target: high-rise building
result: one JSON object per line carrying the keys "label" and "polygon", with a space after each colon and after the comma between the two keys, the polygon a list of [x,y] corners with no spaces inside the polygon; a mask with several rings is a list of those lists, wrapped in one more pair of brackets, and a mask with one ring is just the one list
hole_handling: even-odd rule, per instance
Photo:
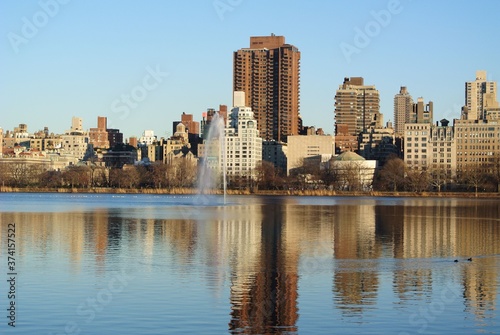
{"label": "high-rise building", "polygon": [[259,136],[258,128],[251,108],[242,106],[237,106],[232,109],[228,119],[228,123],[225,129],[226,153],[227,157],[226,159],[227,175],[253,177],[257,174],[256,168],[262,159],[262,140]]}
{"label": "high-rise building", "polygon": [[394,129],[396,135],[403,135],[405,128],[404,124],[409,122],[412,111],[413,101],[412,97],[405,86],[402,86],[399,93],[395,95],[394,100]]}
{"label": "high-rise building", "polygon": [[345,78],[343,83],[336,92],[335,99],[335,128],[338,130],[340,125],[347,125],[347,135],[358,136],[361,132],[365,131],[369,128],[381,128],[383,123],[382,116],[380,112],[380,102],[379,93],[375,86],[365,86],[363,77],[352,77],[350,78]]}
{"label": "high-rise building", "polygon": [[412,112],[409,120],[405,123],[433,123],[433,102],[431,101],[425,105],[423,97],[418,97],[417,102],[412,105]]}
{"label": "high-rise building", "polygon": [[472,120],[481,120],[486,119],[486,111],[490,108],[498,108],[498,102],[496,101],[497,91],[497,87],[496,82],[486,80],[487,75],[486,71],[477,71],[475,81],[465,83],[465,105],[463,111],[463,119]]}
{"label": "high-rise building", "polygon": [[259,36],[250,38],[250,47],[241,49],[234,52],[233,67],[233,91],[241,91],[245,92],[246,105],[251,108],[256,117],[260,136],[266,140],[274,140],[286,143],[287,136],[299,134],[299,117],[300,101],[299,97],[300,89],[300,52],[297,47],[285,43],[285,36]]}

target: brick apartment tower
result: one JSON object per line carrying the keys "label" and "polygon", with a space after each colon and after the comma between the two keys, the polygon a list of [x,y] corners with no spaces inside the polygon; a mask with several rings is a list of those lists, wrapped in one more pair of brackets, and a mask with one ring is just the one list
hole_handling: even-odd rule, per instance
{"label": "brick apartment tower", "polygon": [[380,112],[380,102],[379,93],[375,86],[365,86],[363,77],[352,77],[350,78],[345,78],[343,83],[336,92],[335,99],[335,128],[337,133],[340,125],[347,125],[347,135],[356,136],[370,128],[382,128],[382,116]]}
{"label": "brick apartment tower", "polygon": [[245,91],[245,99],[247,106],[251,107],[257,120],[260,136],[265,140],[273,140],[286,142],[288,135],[299,135],[300,83],[300,52],[297,47],[285,43],[285,36],[262,36],[250,37],[250,47],[241,49],[234,52],[233,67],[233,91]]}

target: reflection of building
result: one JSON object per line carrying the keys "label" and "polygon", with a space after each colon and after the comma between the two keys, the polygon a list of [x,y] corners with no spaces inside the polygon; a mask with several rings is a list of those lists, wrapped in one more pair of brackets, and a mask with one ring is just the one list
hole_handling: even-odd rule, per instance
{"label": "reflection of building", "polygon": [[336,262],[336,269],[334,273],[333,284],[334,300],[341,311],[347,314],[364,312],[365,305],[376,304],[377,292],[379,284],[378,271],[378,263],[376,259],[380,257],[381,247],[375,236],[375,207],[372,203],[366,205],[345,205],[336,207],[337,212],[334,218],[334,255]]}
{"label": "reflection of building", "polygon": [[[242,285],[234,286],[231,289],[232,318],[229,324],[230,330],[240,332],[252,334],[263,334],[272,333],[277,329],[288,332],[296,332],[298,316],[297,302],[298,294],[298,251],[296,241],[286,238],[287,224],[282,215],[282,210],[279,205],[269,206],[264,209],[260,234],[259,254],[255,264],[257,271],[247,278],[246,282]],[[238,276],[231,281],[237,282]]]}

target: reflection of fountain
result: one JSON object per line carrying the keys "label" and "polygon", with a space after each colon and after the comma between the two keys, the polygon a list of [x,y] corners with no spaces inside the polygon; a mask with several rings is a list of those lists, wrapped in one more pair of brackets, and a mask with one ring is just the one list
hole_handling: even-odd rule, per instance
{"label": "reflection of fountain", "polygon": [[205,141],[204,157],[200,171],[198,183],[198,193],[202,194],[212,191],[221,181],[220,177],[222,172],[222,182],[224,198],[224,205],[226,202],[226,189],[227,185],[226,178],[226,159],[225,136],[224,132],[225,130],[224,118],[217,113],[213,117],[210,123],[208,132]]}

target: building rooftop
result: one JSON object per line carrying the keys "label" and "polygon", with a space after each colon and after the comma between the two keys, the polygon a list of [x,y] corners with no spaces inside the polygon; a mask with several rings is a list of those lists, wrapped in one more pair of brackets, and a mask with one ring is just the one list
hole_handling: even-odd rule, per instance
{"label": "building rooftop", "polygon": [[361,156],[353,152],[349,151],[348,151],[346,152],[345,152],[336,157],[335,161],[363,161],[366,159]]}

